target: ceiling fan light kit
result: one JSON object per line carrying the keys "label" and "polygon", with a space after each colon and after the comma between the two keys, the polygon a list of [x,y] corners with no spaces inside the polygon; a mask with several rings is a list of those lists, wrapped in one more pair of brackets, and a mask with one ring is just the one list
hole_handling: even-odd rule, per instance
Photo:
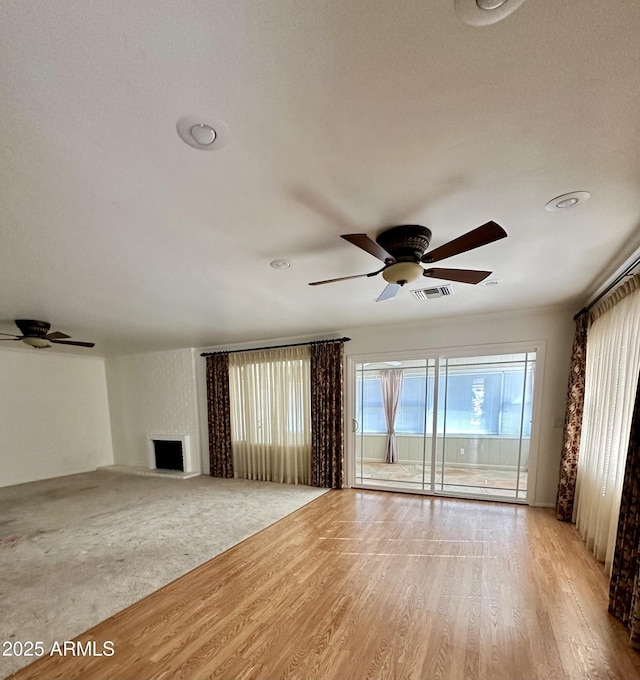
{"label": "ceiling fan light kit", "polygon": [[47,339],[39,337],[25,337],[21,340],[26,344],[37,349],[50,348],[51,346],[47,340]]}
{"label": "ceiling fan light kit", "polygon": [[391,265],[381,273],[383,277],[388,283],[394,283],[402,286],[408,283],[416,280],[422,276],[424,271],[420,264],[413,262],[398,262]]}
{"label": "ceiling fan light kit", "polygon": [[378,235],[375,241],[365,234],[345,234],[342,238],[384,262],[384,267],[373,272],[313,282],[308,285],[315,286],[358,278],[377,276],[380,272],[388,284],[376,301],[379,302],[393,299],[402,286],[423,276],[476,285],[491,275],[491,271],[441,268],[423,268],[422,263],[433,263],[490,244],[507,236],[505,230],[492,220],[427,253],[432,234],[431,230],[421,225],[401,225],[389,228]]}

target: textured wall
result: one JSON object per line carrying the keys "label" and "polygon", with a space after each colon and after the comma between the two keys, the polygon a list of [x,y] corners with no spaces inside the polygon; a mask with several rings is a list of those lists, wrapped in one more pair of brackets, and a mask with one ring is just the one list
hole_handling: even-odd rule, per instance
{"label": "textured wall", "polygon": [[5,486],[89,471],[113,462],[104,360],[100,359],[58,354],[46,351],[2,349],[0,353],[0,486]]}
{"label": "textured wall", "polygon": [[107,379],[115,464],[146,466],[149,434],[171,434],[190,435],[193,456],[197,466],[196,470],[200,469],[199,427],[193,352],[189,349],[125,356],[106,359]]}

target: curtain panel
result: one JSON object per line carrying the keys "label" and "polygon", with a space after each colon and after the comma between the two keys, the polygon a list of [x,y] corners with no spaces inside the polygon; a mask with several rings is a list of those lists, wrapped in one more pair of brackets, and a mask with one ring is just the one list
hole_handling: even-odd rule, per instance
{"label": "curtain panel", "polygon": [[209,450],[210,470],[210,476],[229,478],[234,476],[231,436],[229,381],[229,354],[217,354],[206,357],[206,378],[208,409]]}
{"label": "curtain panel", "polygon": [[632,642],[636,648],[640,648],[640,561],[639,557],[640,545],[640,389],[637,389],[624,477],[615,551],[612,570],[609,599],[609,611],[628,626]]}
{"label": "curtain panel", "polygon": [[308,346],[289,347],[232,354],[229,360],[229,372],[231,411],[231,434],[235,476],[247,479],[309,485],[311,473],[311,411],[310,350]]}
{"label": "curtain panel", "polygon": [[404,373],[403,369],[388,369],[381,372],[381,385],[383,406],[387,427],[387,439],[385,457],[385,462],[389,463],[393,463],[397,462],[395,422],[402,389]]}
{"label": "curtain panel", "polygon": [[600,302],[590,313],[591,322],[596,320],[606,313],[612,310],[615,306],[629,295],[640,289],[640,274],[636,274],[627,280],[624,284],[619,286]]}
{"label": "curtain panel", "polygon": [[344,412],[343,379],[343,361],[344,347],[342,342],[311,344],[311,409],[312,431],[311,470],[311,484],[314,486],[339,489],[343,487]]}
{"label": "curtain panel", "polygon": [[586,363],[587,333],[589,322],[589,316],[586,312],[577,318],[570,365],[561,459],[559,481],[556,502],[556,510],[557,518],[562,521],[571,521],[573,517],[574,500],[584,403]]}
{"label": "curtain panel", "polygon": [[589,329],[587,347],[584,413],[578,461],[574,510],[574,519],[581,535],[598,560],[605,561],[605,568],[610,570],[612,566],[626,458],[640,366],[640,289],[635,289],[592,323]]}

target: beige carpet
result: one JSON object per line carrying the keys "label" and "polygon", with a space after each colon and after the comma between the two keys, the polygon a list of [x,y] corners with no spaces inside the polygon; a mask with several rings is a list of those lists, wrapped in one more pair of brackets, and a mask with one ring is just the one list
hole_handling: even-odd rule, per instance
{"label": "beige carpet", "polygon": [[[42,641],[47,652],[55,641],[68,640],[325,493],[323,488],[205,477],[182,480],[152,478],[99,471],[0,489],[0,640]],[[0,678],[35,659],[0,656]]]}

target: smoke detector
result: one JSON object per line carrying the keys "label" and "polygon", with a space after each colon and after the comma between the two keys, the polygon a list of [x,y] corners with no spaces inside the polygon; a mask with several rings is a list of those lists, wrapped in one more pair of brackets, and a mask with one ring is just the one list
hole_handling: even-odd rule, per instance
{"label": "smoke detector", "polygon": [[190,115],[180,118],[177,122],[176,129],[179,136],[185,144],[202,151],[211,151],[216,150],[225,145],[228,140],[229,133],[226,124],[221,120],[208,120],[207,117]]}

